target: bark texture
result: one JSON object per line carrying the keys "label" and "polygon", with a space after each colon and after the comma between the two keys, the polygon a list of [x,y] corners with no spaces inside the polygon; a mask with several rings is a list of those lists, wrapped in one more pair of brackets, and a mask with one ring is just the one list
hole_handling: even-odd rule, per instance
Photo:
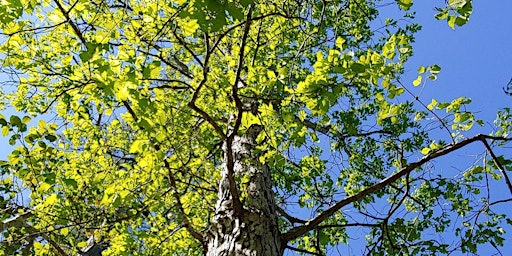
{"label": "bark texture", "polygon": [[267,256],[282,255],[284,250],[278,226],[278,218],[275,207],[270,170],[266,165],[259,163],[258,158],[253,153],[255,139],[261,129],[257,127],[251,127],[244,136],[236,136],[231,144],[234,159],[233,172],[238,181],[237,187],[242,201],[243,209],[238,213],[234,208],[233,197],[230,191],[228,175],[229,171],[226,162],[222,170],[222,176],[219,186],[218,199],[208,239],[207,256]]}

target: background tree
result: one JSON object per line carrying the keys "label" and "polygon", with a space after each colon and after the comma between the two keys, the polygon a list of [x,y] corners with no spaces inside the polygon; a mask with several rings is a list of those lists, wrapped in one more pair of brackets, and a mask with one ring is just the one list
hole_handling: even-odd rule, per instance
{"label": "background tree", "polygon": [[[462,97],[449,102],[424,102],[400,81],[404,64],[413,52],[411,45],[420,26],[412,22],[411,1],[397,0],[403,19],[388,18],[383,28],[374,28],[380,1],[209,1],[54,0],[50,1],[14,0],[0,6],[2,70],[10,77],[2,99],[27,116],[0,118],[3,133],[16,148],[2,165],[3,201],[0,254],[113,255],[282,255],[285,250],[324,256],[326,248],[346,245],[354,226],[366,231],[366,255],[436,254],[457,251],[476,252],[479,244],[503,246],[504,225],[512,221],[495,208],[512,200],[489,201],[491,184],[505,183],[511,194],[512,186],[507,174],[512,167],[511,155],[500,155],[496,147],[504,148],[510,140],[511,117],[509,109],[500,110],[491,134],[470,136],[472,125],[484,123],[465,108],[471,99]],[[479,142],[485,151],[481,160],[455,177],[432,168],[431,160]],[[448,1],[436,17],[454,28],[467,22],[472,9],[470,1]],[[424,79],[436,79],[440,66],[420,67],[414,87]],[[455,231],[454,242],[441,240],[429,234]],[[430,131],[439,126],[446,134]],[[38,125],[29,125],[34,117]]]}

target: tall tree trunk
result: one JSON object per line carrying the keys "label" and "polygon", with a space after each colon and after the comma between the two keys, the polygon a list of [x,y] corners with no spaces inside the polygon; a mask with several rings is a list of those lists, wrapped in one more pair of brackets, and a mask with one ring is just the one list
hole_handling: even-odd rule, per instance
{"label": "tall tree trunk", "polygon": [[234,206],[233,196],[230,191],[228,175],[229,170],[227,162],[227,147],[224,148],[225,156],[225,161],[222,171],[215,214],[212,223],[209,236],[207,252],[207,256],[238,256],[243,255],[260,256],[275,256],[282,255],[284,250],[278,226],[278,218],[275,207],[270,170],[267,165],[259,163],[258,158],[253,152],[256,137],[261,129],[257,127],[251,127],[243,137],[236,136],[232,142],[233,166],[234,174],[238,177],[248,177],[248,179],[242,179],[245,183],[237,186],[241,194],[243,209],[238,213]]}

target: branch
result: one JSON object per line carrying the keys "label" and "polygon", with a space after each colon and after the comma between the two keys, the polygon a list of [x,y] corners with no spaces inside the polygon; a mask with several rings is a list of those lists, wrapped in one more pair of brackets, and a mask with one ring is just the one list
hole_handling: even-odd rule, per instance
{"label": "branch", "polygon": [[25,29],[18,30],[8,33],[0,32],[0,35],[12,36],[16,34],[28,32],[36,32],[40,30],[44,30],[48,29],[55,28],[63,24],[67,23],[67,21],[64,21],[53,25],[47,26],[34,27]]}
{"label": "branch", "polygon": [[287,245],[286,248],[287,249],[298,252],[312,255],[323,256],[323,254],[315,252],[313,252],[303,249],[301,249]]}
{"label": "branch", "polygon": [[170,83],[177,83],[185,85],[183,86],[175,86],[167,84],[165,84],[149,88],[148,87],[149,90],[158,89],[170,89],[177,90],[192,89],[194,88],[187,83],[181,80],[174,79],[156,78],[143,78],[140,80],[145,81],[152,81]]}
{"label": "branch", "polygon": [[177,34],[175,29],[173,29],[171,30],[173,34],[178,41],[178,42],[184,49],[188,51],[200,66],[204,68],[205,67],[204,65],[199,58],[195,55],[194,51],[191,50],[183,39],[180,38],[178,34]]}
{"label": "branch", "polygon": [[186,72],[181,68],[175,65],[168,60],[164,58],[161,54],[155,54],[148,51],[142,50],[143,49],[138,49],[138,51],[149,56],[156,58],[167,65],[168,66],[179,72],[182,75],[190,79],[191,79],[195,78],[190,74]]}
{"label": "branch", "polygon": [[238,90],[240,81],[241,72],[243,68],[243,64],[245,55],[244,54],[245,48],[247,41],[247,37],[250,29],[251,19],[253,9],[254,5],[251,5],[248,12],[243,34],[240,47],[237,67],[235,79],[234,83],[232,87],[232,96],[235,102],[236,107],[238,111],[237,117],[235,121],[235,126],[234,124],[233,130],[229,136],[232,140],[237,133],[241,123],[243,112],[243,104],[238,94]]}
{"label": "branch", "polygon": [[126,100],[121,101],[126,108],[134,120],[135,121],[137,122],[139,120],[137,116],[134,111]]}
{"label": "branch", "polygon": [[[56,4],[61,13],[63,14],[66,19],[66,20],[71,26],[73,30],[80,40],[82,44],[86,47],[86,41],[84,38],[82,33],[78,28],[74,22],[70,19],[69,15],[69,11],[73,8],[70,8],[70,10],[66,11],[58,0],[54,0],[54,1]],[[77,0],[75,4],[79,2]],[[71,6],[74,7],[74,6],[75,5]]]}
{"label": "branch", "polygon": [[322,229],[337,228],[356,227],[375,227],[379,226],[379,224],[363,223],[349,223],[345,224],[333,224],[323,225],[319,225],[318,228]]}
{"label": "branch", "polygon": [[278,213],[282,216],[286,218],[289,222],[293,224],[295,223],[299,223],[303,224],[307,222],[306,221],[292,216],[288,214],[285,210],[280,207],[276,206]]}
{"label": "branch", "polygon": [[501,163],[499,161],[497,157],[494,153],[486,139],[482,140],[482,141],[486,148],[489,152],[494,162],[500,171],[505,180],[511,194],[512,194],[512,184],[507,174],[506,173],[505,169]]}
{"label": "branch", "polygon": [[298,122],[302,123],[304,125],[308,128],[321,133],[325,135],[329,135],[329,134],[340,139],[343,139],[351,137],[360,137],[367,136],[375,134],[384,134],[391,135],[394,133],[391,131],[379,130],[360,133],[350,135],[342,134],[338,132],[334,131],[331,131],[332,125],[322,126],[306,118],[306,119],[302,120],[297,116],[295,116],[295,120]]}
{"label": "branch", "polygon": [[53,240],[46,234],[38,231],[38,230],[31,226],[27,226],[29,225],[25,226],[28,228],[30,232],[37,233],[39,232],[41,236],[42,237],[52,245],[56,250],[60,256],[68,256],[68,254]]}
{"label": "branch", "polygon": [[[36,234],[38,234],[50,243],[57,251],[61,256],[67,256],[67,253],[54,241],[46,234],[37,230],[26,222],[27,219],[33,216],[33,214],[31,211],[27,211],[16,216],[0,222],[0,233],[12,227],[19,228],[25,228],[35,235]],[[30,245],[30,241],[28,241],[29,243]]]}
{"label": "branch", "polygon": [[487,139],[506,141],[512,141],[512,138],[499,137],[480,134],[471,138],[455,143],[450,144],[425,156],[418,161],[411,163],[396,173],[366,188],[354,195],[346,197],[312,219],[305,224],[294,228],[283,234],[282,237],[283,241],[286,242],[297,238],[314,229],[325,220],[346,205],[359,201],[365,197],[374,193],[405,176],[414,170],[427,162],[462,148],[474,142],[479,141],[483,142]]}
{"label": "branch", "polygon": [[251,17],[254,5],[251,5],[248,12],[241,43],[239,55],[238,65],[235,79],[234,83],[232,87],[232,96],[235,102],[238,113],[236,117],[234,126],[233,126],[232,130],[226,139],[226,157],[227,177],[229,184],[229,190],[232,196],[233,202],[233,207],[235,215],[240,214],[243,208],[238,191],[236,186],[236,182],[234,176],[234,167],[235,163],[233,149],[233,142],[238,132],[241,122],[243,114],[243,105],[239,97],[238,92],[238,87],[239,82],[244,59],[244,51],[250,26],[251,21]]}
{"label": "branch", "polygon": [[27,225],[25,221],[34,214],[31,211],[27,211],[18,215],[2,221],[1,223],[0,221],[0,233],[12,227],[20,228]]}
{"label": "branch", "polygon": [[172,190],[173,197],[175,198],[179,213],[180,213],[181,220],[183,223],[187,231],[195,238],[200,241],[203,246],[204,249],[206,249],[207,244],[202,234],[195,230],[186,215],[182,204],[180,196],[177,191],[177,187],[175,178],[172,174],[170,165],[167,159],[165,159],[164,162],[165,167],[168,169],[169,173],[168,177]]}
{"label": "branch", "polygon": [[429,112],[440,122],[442,127],[447,131],[450,136],[452,143],[455,143],[455,138],[451,135],[451,131],[450,130],[447,126],[446,124],[441,117],[434,112],[433,109],[428,108],[428,107],[424,102],[420,100],[418,96],[416,96],[406,87],[402,84],[400,80],[397,79],[397,82],[417,101]]}
{"label": "branch", "polygon": [[205,34],[205,41],[206,53],[204,63],[205,68],[203,68],[203,77],[200,83],[193,93],[192,98],[188,104],[190,108],[200,114],[215,130],[221,137],[223,139],[227,138],[226,134],[225,134],[221,128],[210,115],[200,108],[195,104],[199,96],[200,91],[207,81],[208,75],[208,63],[210,56],[210,52],[209,39],[207,34]]}
{"label": "branch", "polygon": [[[285,14],[278,12],[273,12],[271,13],[266,14],[259,16],[254,17],[250,20],[255,21],[262,20],[268,17],[274,16],[278,16],[283,17],[288,19],[292,19],[305,20],[305,18],[298,16],[293,16]],[[215,50],[222,41],[223,38],[230,32],[238,27],[242,26],[246,23],[245,22],[241,22],[228,28],[218,36],[218,38],[211,49],[213,50],[211,51]]]}

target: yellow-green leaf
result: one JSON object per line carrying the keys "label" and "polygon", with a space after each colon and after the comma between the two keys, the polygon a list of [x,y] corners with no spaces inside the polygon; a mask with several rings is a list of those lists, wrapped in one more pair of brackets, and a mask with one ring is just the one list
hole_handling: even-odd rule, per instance
{"label": "yellow-green leaf", "polygon": [[412,0],[397,0],[399,7],[403,10],[409,10],[411,6],[412,8],[413,2]]}
{"label": "yellow-green leaf", "polygon": [[340,51],[344,50],[343,49],[343,45],[345,41],[346,43],[346,40],[345,39],[341,37],[337,37],[336,42],[336,47],[339,48]]}
{"label": "yellow-green leaf", "polygon": [[422,76],[420,75],[413,81],[413,85],[416,86],[420,85],[422,81]]}
{"label": "yellow-green leaf", "polygon": [[66,226],[64,229],[63,227],[60,231],[61,234],[65,236],[67,236],[69,232],[69,230]]}
{"label": "yellow-green leaf", "polygon": [[199,25],[195,19],[192,19],[188,21],[183,23],[182,31],[182,35],[185,37],[193,35],[197,30],[199,27]]}
{"label": "yellow-green leaf", "polygon": [[9,127],[7,126],[3,126],[2,129],[2,136],[7,136],[9,132]]}
{"label": "yellow-green leaf", "polygon": [[436,101],[438,100],[432,99],[431,103],[426,107],[430,110],[433,110],[436,106],[438,102]]}
{"label": "yellow-green leaf", "polygon": [[80,242],[76,245],[81,248],[82,248],[86,246],[87,246],[87,242],[85,241],[81,241],[83,242]]}

